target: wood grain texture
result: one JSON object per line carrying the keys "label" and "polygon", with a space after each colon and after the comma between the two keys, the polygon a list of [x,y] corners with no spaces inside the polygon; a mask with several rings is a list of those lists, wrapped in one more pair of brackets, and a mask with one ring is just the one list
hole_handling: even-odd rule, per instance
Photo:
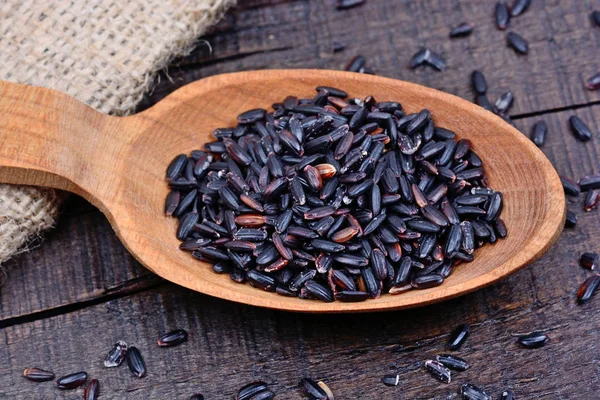
{"label": "wood grain texture", "polygon": [[[32,251],[22,255],[12,262],[4,266],[7,276],[2,292],[0,327],[4,321],[83,301],[99,301],[109,294],[139,280],[144,281],[152,274],[136,262],[126,251],[114,234],[104,216],[96,209],[80,199],[66,204],[66,212],[55,231],[49,233],[41,244]],[[542,259],[532,264],[532,274],[543,280],[544,287],[551,288],[548,298],[557,293],[561,296],[571,292],[583,279],[583,270],[565,268],[571,263],[576,263],[580,254],[586,251],[600,252],[597,236],[600,223],[600,213],[596,210],[587,213],[582,210],[583,195],[577,198],[567,197],[567,208],[579,215],[579,221],[576,229],[568,229],[563,232],[559,241]],[[542,119],[547,122],[549,129],[546,144],[542,149],[560,174],[577,178],[586,174],[600,172],[600,141],[595,139],[585,144],[577,141],[568,131],[568,118],[574,114],[580,116],[594,132],[600,132],[600,105],[575,112],[567,111],[536,117],[526,118],[516,121],[517,128],[528,134],[534,123]],[[500,306],[505,295],[516,282],[510,277],[500,294],[482,290],[486,297],[497,297]],[[522,298],[516,302],[517,306],[530,302],[536,295],[535,288],[531,282],[532,297]],[[28,295],[30,287],[37,295]],[[457,318],[453,315],[447,318]]]}
{"label": "wood grain texture", "polygon": [[[342,12],[334,9],[330,0],[295,1],[250,1],[231,11],[211,35],[206,36],[215,53],[209,58],[203,45],[194,53],[172,66],[141,108],[147,107],[185,83],[221,73],[257,69],[302,68],[342,69],[350,58],[359,53],[367,57],[367,63],[377,74],[429,86],[472,100],[469,76],[473,68],[485,72],[489,85],[489,96],[492,101],[510,88],[518,98],[510,115],[519,115],[600,102],[600,92],[589,92],[584,87],[585,80],[599,71],[597,56],[600,43],[600,30],[591,24],[589,17],[591,11],[600,7],[597,1],[559,0],[534,1],[526,13],[510,22],[509,29],[521,34],[529,41],[530,51],[527,56],[517,56],[506,44],[506,33],[496,29],[493,17],[495,0],[448,0],[398,1],[370,0],[360,7]],[[426,67],[412,71],[408,67],[411,56],[424,45],[444,56],[449,67],[443,74]],[[468,20],[476,25],[473,34],[466,39],[448,40],[449,28]],[[333,54],[332,41],[343,42],[347,48],[342,52]]]}
{"label": "wood grain texture", "polygon": [[65,308],[72,309],[107,297],[123,295],[160,284],[162,280],[139,264],[126,250],[121,244],[103,215],[81,198],[74,196],[64,206],[67,211],[62,215],[56,228],[40,239],[30,244],[31,250],[6,263],[2,268],[6,276],[6,284],[1,288],[0,315],[0,327],[30,318],[42,318],[48,314],[65,312]]}
{"label": "wood grain texture", "polygon": [[[0,398],[80,399],[82,392],[56,392],[52,384],[32,384],[21,379],[22,369],[33,364],[51,367],[59,374],[85,368],[100,379],[106,399],[186,398],[192,393],[202,389],[209,399],[229,399],[236,388],[255,378],[273,383],[280,398],[301,399],[294,386],[303,375],[326,379],[340,399],[458,399],[458,384],[468,381],[482,385],[497,398],[504,387],[512,387],[519,399],[563,399],[596,400],[600,388],[598,371],[600,324],[597,297],[581,308],[574,303],[575,290],[588,274],[576,264],[582,251],[599,251],[600,210],[583,213],[582,198],[568,200],[568,208],[579,215],[578,228],[565,230],[558,241],[541,260],[501,282],[458,299],[415,310],[379,314],[318,317],[261,310],[216,300],[171,286],[87,308],[110,297],[102,288],[106,287],[117,292],[150,274],[127,254],[102,214],[82,201],[70,204],[60,226],[37,248],[4,267],[9,276],[0,290],[0,327],[5,320],[16,325],[0,329],[4,342],[0,349],[4,363],[0,364]],[[513,113],[518,128],[528,134],[532,125],[541,118],[549,125],[548,141],[542,149],[559,172],[576,178],[586,173],[600,173],[600,106],[554,113],[549,107],[567,107],[598,99],[598,93],[585,92],[580,85],[583,79],[595,71],[599,30],[592,30],[585,15],[600,5],[597,1],[556,0],[536,1],[523,19],[535,10],[552,8],[551,17],[528,18],[525,25],[542,24],[553,58],[529,57],[523,66],[547,78],[534,79],[484,48],[484,42],[504,51],[494,29],[488,29],[493,38],[468,39],[460,56],[472,60],[456,72],[408,71],[404,63],[413,51],[393,57],[373,57],[374,47],[358,38],[366,33],[409,32],[411,23],[380,27],[377,20],[412,10],[414,19],[432,22],[428,13],[432,8],[451,7],[437,24],[417,33],[428,40],[433,31],[445,32],[449,26],[473,17],[462,9],[477,10],[490,26],[494,1],[458,1],[388,2],[369,0],[369,15],[359,20],[360,8],[342,13],[331,10],[331,3],[302,0],[248,0],[229,13],[210,39],[215,49],[215,60],[200,61],[193,55],[168,70],[173,82],[165,78],[146,103],[146,107],[185,83],[222,72],[288,65],[340,69],[355,53],[370,51],[369,63],[380,73],[383,65],[388,76],[445,88],[470,100],[468,76],[473,65],[485,71],[493,98],[506,88],[519,89]],[[445,385],[433,380],[419,367],[422,361],[445,349],[448,331],[463,320],[476,325],[472,337],[458,354],[474,365],[470,371],[454,375],[455,384]],[[102,370],[101,359],[114,341],[125,337],[133,344],[139,345],[153,370],[144,382],[133,379],[124,366],[118,372]],[[531,351],[519,350],[510,334],[549,328],[552,341],[545,348]],[[156,336],[168,329],[183,327],[190,331],[190,344],[161,353],[154,346]],[[592,129],[595,138],[584,145],[569,133],[567,119],[577,113]],[[383,374],[399,372],[402,385],[388,389],[378,382]],[[331,55],[331,42],[343,36],[348,50]],[[309,25],[317,11],[323,14],[324,26]],[[559,47],[553,40],[552,26],[563,38]],[[46,320],[44,310],[54,310],[62,314]],[[87,307],[72,313],[69,304]],[[537,97],[534,109],[524,99]],[[516,32],[526,34],[519,18]],[[352,16],[353,30],[345,20],[349,12]],[[539,116],[517,117],[530,112],[541,112]]]}
{"label": "wood grain texture", "polygon": [[[5,110],[6,123],[0,126],[0,137],[10,149],[0,148],[0,179],[10,183],[37,184],[67,189],[85,197],[101,209],[128,250],[144,265],[165,279],[206,294],[243,303],[278,309],[311,312],[352,312],[360,310],[378,311],[419,306],[454,297],[477,289],[503,278],[538,258],[555,242],[563,226],[565,206],[561,183],[551,165],[539,150],[519,132],[490,112],[454,96],[417,85],[376,76],[336,71],[312,70],[278,70],[245,72],[215,76],[183,87],[151,108],[137,115],[121,118],[103,116],[63,95],[36,88],[0,83],[0,111]],[[164,201],[168,190],[163,178],[168,164],[178,154],[188,152],[212,140],[211,131],[218,127],[235,125],[235,116],[249,108],[267,108],[291,92],[301,98],[313,96],[315,87],[320,85],[341,87],[354,97],[374,96],[379,99],[399,100],[407,113],[429,108],[437,126],[448,128],[471,141],[476,152],[484,161],[489,184],[504,195],[502,218],[512,232],[508,238],[478,251],[476,260],[466,268],[461,267],[439,288],[407,292],[399,296],[387,296],[361,303],[325,303],[280,296],[235,283],[228,276],[214,274],[205,264],[195,262],[189,254],[180,251],[174,234],[176,221],[163,215]],[[26,146],[15,146],[24,134],[32,138]],[[31,121],[49,134],[41,137]],[[36,107],[44,118],[35,118]],[[49,156],[40,158],[35,155],[42,152]],[[64,105],[65,115],[58,111]]]}
{"label": "wood grain texture", "polygon": [[[600,328],[594,303],[581,307],[573,301],[573,293],[515,308],[509,306],[521,296],[530,297],[529,270],[516,274],[510,291],[504,291],[501,283],[490,288],[502,292],[504,299],[493,300],[493,291],[484,297],[479,292],[438,305],[414,310],[384,313],[323,316],[280,312],[235,304],[195,293],[172,285],[102,304],[72,313],[4,329],[0,335],[4,342],[0,355],[5,362],[0,367],[0,394],[12,399],[51,398],[71,399],[81,395],[81,391],[58,393],[53,382],[34,383],[23,380],[22,369],[33,365],[51,369],[59,375],[83,369],[101,382],[102,398],[132,400],[154,398],[186,399],[199,390],[209,399],[231,399],[238,388],[256,379],[270,383],[278,398],[296,400],[304,398],[295,386],[303,376],[326,380],[338,399],[455,399],[461,383],[472,382],[484,387],[497,399],[504,388],[512,387],[520,399],[564,399],[593,400],[600,389],[596,364],[599,355],[597,341]],[[455,353],[469,361],[472,369],[454,374],[452,384],[443,384],[429,376],[423,368],[423,361],[447,351],[448,333],[455,324],[464,321],[471,323],[474,330],[463,348]],[[147,363],[148,377],[135,379],[125,365],[116,369],[106,369],[101,365],[105,354],[116,340],[124,340],[140,349]],[[545,330],[552,339],[544,348],[535,350],[522,349],[516,343],[516,336],[535,329]],[[189,342],[174,348],[158,348],[155,341],[163,332],[182,327],[190,332]],[[379,381],[388,373],[400,374],[401,385],[390,389]]]}

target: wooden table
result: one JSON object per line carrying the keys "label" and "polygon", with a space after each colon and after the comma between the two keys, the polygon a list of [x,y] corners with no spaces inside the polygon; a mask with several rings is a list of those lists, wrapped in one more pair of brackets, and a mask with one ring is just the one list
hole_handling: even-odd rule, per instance
{"label": "wooden table", "polygon": [[[576,265],[582,251],[600,251],[600,209],[584,214],[580,198],[570,198],[568,207],[580,217],[576,228],[565,231],[557,244],[541,260],[500,283],[452,301],[408,311],[361,315],[313,316],[258,309],[211,298],[165,282],[138,264],[120,244],[103,215],[83,200],[71,197],[57,226],[29,251],[4,266],[7,277],[0,291],[0,399],[80,399],[83,390],[59,392],[52,383],[31,383],[21,377],[24,367],[47,367],[59,375],[84,370],[100,380],[104,399],[186,399],[194,392],[203,392],[207,399],[231,399],[237,388],[255,379],[269,382],[280,399],[301,399],[297,384],[302,376],[326,380],[338,399],[457,399],[461,383],[478,383],[497,399],[504,388],[512,388],[520,399],[596,399],[600,398],[600,297],[582,306],[575,304],[576,289],[589,273]],[[368,0],[362,7],[337,12],[331,0],[248,0],[229,13],[207,38],[215,51],[210,58],[202,48],[174,63],[155,90],[142,102],[145,108],[182,85],[210,75],[233,71],[269,68],[319,68],[342,69],[348,59],[359,53],[367,57],[369,66],[379,74],[423,84],[472,99],[469,76],[474,68],[486,73],[491,100],[510,88],[517,98],[510,115],[519,129],[528,134],[534,122],[545,119],[550,130],[543,150],[561,174],[578,178],[588,173],[600,173],[600,92],[585,91],[583,80],[600,70],[600,28],[592,26],[588,16],[593,9],[600,9],[598,0],[535,0],[529,11],[511,22],[510,29],[522,34],[530,42],[529,56],[518,56],[505,45],[505,33],[496,29],[493,20],[494,0],[434,0],[408,1]],[[472,336],[457,354],[471,362],[471,370],[454,374],[452,384],[439,383],[423,370],[423,361],[447,350],[448,334],[463,321],[472,325]],[[148,365],[148,377],[136,380],[126,368],[104,369],[103,356],[118,339],[140,348]],[[449,67],[445,72],[406,68],[410,58],[423,45],[444,55]],[[552,340],[543,348],[529,351],[516,345],[516,335],[534,330],[547,331]],[[157,336],[177,327],[190,331],[190,342],[170,350],[156,347]],[[587,143],[577,142],[569,131],[567,121],[571,115],[579,115],[591,128],[595,137]],[[467,39],[448,40],[449,28],[465,20],[476,23],[475,33]],[[379,380],[386,374],[400,374],[400,386],[387,388]],[[332,41],[344,42],[346,50],[333,54]]]}

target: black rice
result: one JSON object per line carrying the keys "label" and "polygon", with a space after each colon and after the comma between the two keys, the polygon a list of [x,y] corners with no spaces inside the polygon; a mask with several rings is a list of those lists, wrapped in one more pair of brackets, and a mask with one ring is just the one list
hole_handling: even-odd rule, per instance
{"label": "black rice", "polygon": [[465,22],[458,25],[451,29],[449,36],[451,38],[461,38],[469,36],[473,31],[474,27],[474,25],[470,23]]}
{"label": "black rice", "polygon": [[365,0],[336,0],[336,8],[339,10],[346,9],[358,6],[364,3]]}
{"label": "black rice", "polygon": [[580,141],[585,142],[591,139],[591,130],[579,117],[575,116],[571,116],[569,119],[569,124],[572,132],[575,137]]}
{"label": "black rice", "polygon": [[600,265],[600,255],[599,255],[595,253],[587,252],[588,253],[583,253],[580,258],[580,265],[584,268],[591,270],[599,269]]}
{"label": "black rice", "polygon": [[188,340],[188,332],[182,329],[178,329],[167,333],[160,337],[158,341],[158,346],[163,347],[172,347],[180,344]]}
{"label": "black rice", "polygon": [[470,327],[468,324],[464,324],[457,327],[452,333],[450,338],[450,342],[449,346],[451,350],[458,350],[464,343],[468,337],[470,333]]}
{"label": "black rice", "polygon": [[586,195],[584,202],[584,209],[587,213],[588,212],[596,208],[600,205],[600,191],[596,190],[589,190]]}
{"label": "black rice", "polygon": [[486,94],[477,94],[475,98],[475,103],[477,104],[486,110],[489,111],[496,113],[496,110],[494,106],[489,100]]}
{"label": "black rice", "polygon": [[565,227],[568,228],[572,228],[576,226],[578,219],[577,215],[571,211],[569,210],[567,210],[565,223]]}
{"label": "black rice", "polygon": [[239,389],[235,397],[235,400],[249,400],[262,393],[270,391],[269,390],[267,383],[260,381],[256,381],[246,385]]}
{"label": "black rice", "polygon": [[[600,89],[600,73],[598,73],[594,75],[587,79],[585,85],[588,90],[592,91]],[[597,13],[600,15],[600,12]]]}
{"label": "black rice", "polygon": [[446,63],[442,56],[440,54],[433,52],[431,52],[427,61],[426,62],[435,69],[439,71],[443,71],[446,67]]}
{"label": "black rice", "polygon": [[[281,295],[326,301],[361,301],[388,293],[395,294],[438,286],[451,274],[456,263],[473,260],[476,248],[506,236],[506,228],[499,218],[503,201],[501,194],[488,188],[482,163],[469,140],[457,140],[455,132],[435,126],[429,109],[406,115],[400,103],[368,97],[364,99],[351,98],[340,88],[318,86],[316,95],[305,99],[288,96],[271,112],[257,108],[240,114],[236,128],[220,128],[212,132],[217,141],[205,145],[205,150],[194,150],[190,156],[178,155],[169,167],[167,178],[172,189],[165,204],[165,212],[179,219],[177,236],[182,242],[180,247],[199,260],[212,263],[214,272],[230,274],[231,280]],[[415,61],[443,67],[430,50],[424,49]],[[364,68],[364,57],[357,56],[347,68],[359,72]],[[178,342],[184,335],[175,331],[160,341],[165,345]],[[482,75],[474,77],[477,92],[484,93],[487,89]]]}
{"label": "black rice", "polygon": [[317,384],[325,393],[327,396],[327,400],[334,400],[335,397],[332,391],[331,390],[326,383],[322,381],[318,381]]}
{"label": "black rice", "polygon": [[124,360],[125,360],[128,346],[126,342],[122,341],[118,341],[118,342],[114,344],[111,350],[109,351],[104,360],[104,366],[109,368],[114,367],[120,366]]}
{"label": "black rice", "polygon": [[55,374],[51,371],[45,370],[38,368],[28,368],[24,370],[23,375],[28,380],[36,382],[42,382],[52,380],[55,378]]}
{"label": "black rice", "polygon": [[463,399],[468,400],[492,400],[492,396],[486,393],[484,389],[475,385],[468,383],[461,385],[461,395]]}
{"label": "black rice", "polygon": [[510,7],[511,15],[512,17],[516,17],[524,13],[528,8],[531,4],[531,0],[514,0],[512,6]]}
{"label": "black rice", "polygon": [[471,77],[471,81],[472,87],[476,94],[478,94],[485,95],[487,91],[487,85],[486,80],[483,74],[479,71],[475,70],[474,72],[473,70]]}
{"label": "black rice", "polygon": [[507,35],[507,43],[516,53],[524,55],[528,53],[529,49],[527,41],[523,37],[518,34],[514,32],[509,32]]}
{"label": "black rice", "polygon": [[448,354],[441,354],[436,356],[436,360],[448,368],[459,371],[463,371],[467,370],[470,366],[467,361],[459,357]]}
{"label": "black rice", "polygon": [[514,101],[514,96],[512,92],[508,91],[504,93],[495,101],[494,105],[498,113],[503,114],[507,114],[510,108],[511,108]]}
{"label": "black rice", "polygon": [[526,348],[532,349],[542,347],[547,343],[549,339],[546,334],[542,332],[537,331],[529,334],[523,335],[518,338],[518,343],[522,346]]}
{"label": "black rice", "polygon": [[82,371],[82,372],[73,373],[68,375],[66,375],[57,379],[56,384],[58,389],[67,390],[71,390],[83,385],[86,382],[88,375],[87,373]]}
{"label": "black rice", "polygon": [[328,400],[328,396],[326,392],[318,384],[318,383],[311,379],[307,378],[303,378],[300,382],[299,386],[301,390],[308,398],[318,400]]}
{"label": "black rice", "polygon": [[560,176],[561,183],[562,183],[565,194],[571,196],[578,196],[580,193],[580,188],[578,183],[574,180],[568,177],[564,176]]}
{"label": "black rice", "polygon": [[138,378],[145,377],[147,372],[145,363],[140,351],[136,347],[132,346],[127,350],[126,357],[127,363],[130,370],[133,375]]}
{"label": "black rice", "polygon": [[596,189],[600,189],[600,174],[596,175],[587,175],[581,178],[578,183],[579,183],[582,192],[583,191],[587,191]]}
{"label": "black rice", "polygon": [[577,299],[580,304],[583,304],[590,300],[600,286],[600,275],[595,274],[587,278],[579,288],[577,294]]}
{"label": "black rice", "polygon": [[426,62],[430,55],[430,50],[426,48],[422,48],[416,53],[413,56],[410,63],[410,67],[413,69],[419,66],[424,64]]}
{"label": "black rice", "polygon": [[89,383],[86,387],[84,393],[83,399],[86,400],[96,400],[98,397],[100,392],[100,388],[99,381],[96,379],[91,379]]}
{"label": "black rice", "polygon": [[399,375],[385,375],[382,379],[382,383],[387,386],[397,386],[399,383],[400,378]]}
{"label": "black rice", "polygon": [[345,49],[345,45],[342,42],[334,41],[332,43],[332,49],[334,53],[340,52],[344,50]]}
{"label": "black rice", "polygon": [[543,121],[538,121],[533,127],[531,131],[531,139],[537,147],[542,147],[545,142],[545,140],[547,132],[547,126],[545,122]]}
{"label": "black rice", "polygon": [[359,55],[354,57],[348,62],[348,63],[345,68],[346,71],[354,72],[358,72],[364,67],[366,63],[366,58],[363,56]]}
{"label": "black rice", "polygon": [[416,53],[412,56],[410,63],[410,68],[414,69],[422,65],[428,65],[439,71],[443,71],[446,67],[446,63],[442,56],[434,52],[427,48],[422,48]]}
{"label": "black rice", "polygon": [[594,10],[590,15],[590,17],[592,21],[596,26],[600,27],[600,10]]}
{"label": "black rice", "polygon": [[431,360],[427,360],[424,364],[426,369],[430,372],[431,375],[442,382],[447,383],[451,383],[451,371],[443,365],[437,361]]}
{"label": "black rice", "polygon": [[510,18],[510,14],[509,9],[505,1],[503,0],[496,3],[495,14],[496,26],[501,30],[505,30],[508,26]]}

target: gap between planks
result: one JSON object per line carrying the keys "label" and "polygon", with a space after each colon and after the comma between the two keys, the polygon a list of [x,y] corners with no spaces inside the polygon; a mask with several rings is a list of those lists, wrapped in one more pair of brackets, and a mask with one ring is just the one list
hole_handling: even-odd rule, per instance
{"label": "gap between planks", "polygon": [[523,119],[556,113],[560,112],[577,110],[581,109],[595,106],[600,105],[600,101],[594,101],[582,104],[578,104],[562,107],[555,108],[527,113],[519,114],[509,117],[513,120]]}
{"label": "gap between planks", "polygon": [[168,282],[154,274],[150,274],[123,282],[123,283],[114,287],[106,289],[103,293],[96,297],[90,299],[62,305],[13,317],[10,317],[4,320],[0,320],[0,330],[9,327],[28,323],[70,313],[83,309],[125,297],[135,295],[144,292],[169,284]]}

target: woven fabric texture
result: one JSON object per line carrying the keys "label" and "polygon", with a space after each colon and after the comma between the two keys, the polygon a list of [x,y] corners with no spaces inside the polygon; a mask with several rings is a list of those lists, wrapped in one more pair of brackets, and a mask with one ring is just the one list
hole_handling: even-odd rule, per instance
{"label": "woven fabric texture", "polygon": [[[47,87],[64,92],[102,112],[117,115],[131,114],[154,82],[157,72],[166,67],[170,59],[187,54],[191,51],[197,38],[221,17],[223,13],[236,0],[2,0],[0,4],[0,79],[23,84]],[[0,263],[15,255],[29,238],[54,225],[63,195],[49,189],[7,185],[0,185]]]}

